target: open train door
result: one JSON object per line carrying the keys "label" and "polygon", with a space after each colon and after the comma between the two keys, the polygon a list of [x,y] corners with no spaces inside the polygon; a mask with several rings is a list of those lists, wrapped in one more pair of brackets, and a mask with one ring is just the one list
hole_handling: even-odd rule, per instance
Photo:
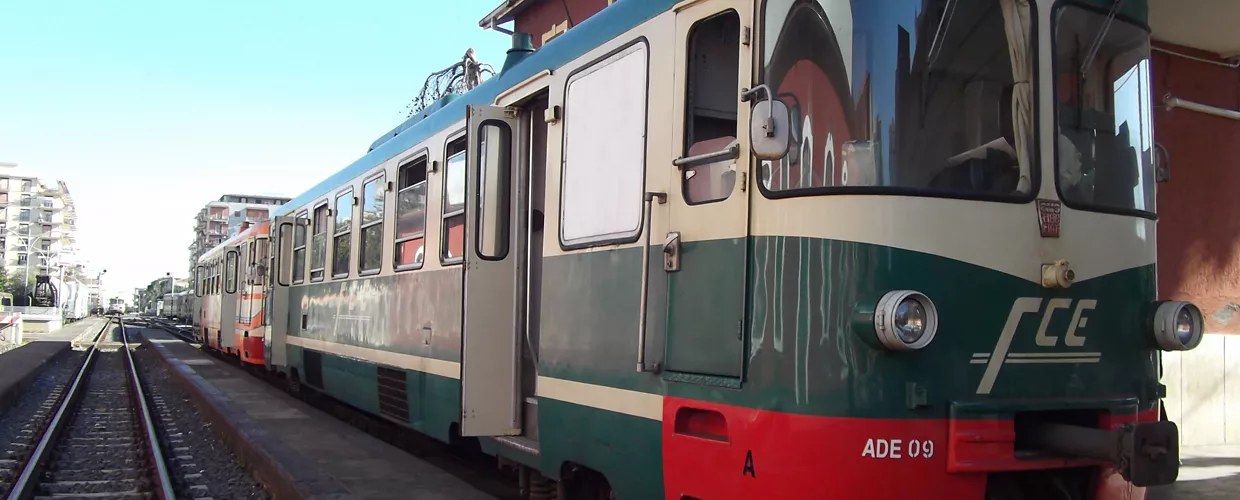
{"label": "open train door", "polygon": [[265,358],[272,367],[287,367],[286,338],[290,327],[289,318],[289,294],[292,281],[294,260],[293,256],[294,238],[299,222],[304,225],[305,219],[300,221],[294,216],[278,216],[273,219],[273,248],[271,254],[272,263],[269,267],[273,276],[269,279],[270,287],[268,295],[269,327],[266,339],[266,354]]}
{"label": "open train door", "polygon": [[521,433],[520,363],[524,256],[523,232],[515,229],[526,207],[513,163],[519,158],[516,138],[518,129],[517,109],[487,106],[469,106],[467,113],[468,136],[466,178],[466,218],[463,333],[461,375],[461,434],[465,436],[513,436]]}

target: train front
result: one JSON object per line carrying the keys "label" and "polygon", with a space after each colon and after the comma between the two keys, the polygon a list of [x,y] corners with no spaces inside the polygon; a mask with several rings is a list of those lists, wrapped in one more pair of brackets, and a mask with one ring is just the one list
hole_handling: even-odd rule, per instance
{"label": "train front", "polygon": [[[745,476],[737,491],[784,498],[1134,498],[1147,486],[1174,482],[1179,467],[1176,424],[1160,420],[1160,350],[1191,350],[1202,338],[1202,315],[1192,304],[1157,301],[1155,264],[1155,166],[1151,119],[1149,40],[1144,2],[991,0],[769,1],[760,4],[761,78],[790,115],[791,146],[784,157],[763,162],[753,208],[750,344],[745,392],[761,393],[749,404],[765,409],[748,417]],[[764,470],[762,457],[780,456]]]}

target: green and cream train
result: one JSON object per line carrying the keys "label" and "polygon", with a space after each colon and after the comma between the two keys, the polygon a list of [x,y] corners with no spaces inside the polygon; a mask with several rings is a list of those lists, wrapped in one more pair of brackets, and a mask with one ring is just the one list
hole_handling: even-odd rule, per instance
{"label": "green and cream train", "polygon": [[1144,0],[619,0],[536,49],[518,32],[500,73],[467,92],[448,96],[376,141],[366,155],[285,205],[274,218],[265,364],[338,400],[444,441],[475,438],[484,451],[520,465],[536,481],[559,481],[561,496],[623,499],[914,498],[1140,498],[1146,486],[1174,482],[1178,468],[1177,426],[1160,418],[1160,350],[1191,350],[1202,338],[1202,314],[1191,304],[1156,300],[1155,190],[1159,174],[1153,155],[1147,10]]}

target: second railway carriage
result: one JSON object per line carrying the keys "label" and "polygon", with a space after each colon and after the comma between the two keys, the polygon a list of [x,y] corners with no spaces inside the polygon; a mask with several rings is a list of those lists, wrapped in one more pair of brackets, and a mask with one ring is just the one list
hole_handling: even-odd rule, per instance
{"label": "second railway carriage", "polygon": [[201,341],[209,348],[237,357],[245,364],[265,366],[265,339],[267,328],[266,309],[270,258],[268,237],[270,222],[264,221],[242,229],[238,234],[205,253],[198,262],[195,293],[201,302],[201,316],[196,329]]}
{"label": "second railway carriage", "polygon": [[[290,202],[273,219],[266,364],[292,381],[445,441],[475,437],[485,451],[519,464],[533,498],[550,495],[549,480],[574,499],[609,493],[623,499],[848,498],[1139,498],[1144,486],[1174,481],[1178,465],[1177,427],[1159,418],[1159,351],[1192,349],[1201,339],[1202,317],[1191,303],[1156,301],[1155,211],[1146,2],[989,0],[626,0],[609,5],[534,51],[519,32],[501,73],[466,93],[442,99],[372,145],[368,154]],[[204,310],[219,311],[220,278],[237,263],[232,242],[203,257]],[[507,2],[493,22],[530,3]]]}

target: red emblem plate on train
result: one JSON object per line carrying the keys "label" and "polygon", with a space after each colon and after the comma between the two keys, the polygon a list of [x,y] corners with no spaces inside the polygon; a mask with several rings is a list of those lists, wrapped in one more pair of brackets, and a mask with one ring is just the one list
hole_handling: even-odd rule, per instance
{"label": "red emblem plate on train", "polygon": [[1037,199],[1036,202],[1041,236],[1045,238],[1058,238],[1060,233],[1061,202],[1054,200]]}

